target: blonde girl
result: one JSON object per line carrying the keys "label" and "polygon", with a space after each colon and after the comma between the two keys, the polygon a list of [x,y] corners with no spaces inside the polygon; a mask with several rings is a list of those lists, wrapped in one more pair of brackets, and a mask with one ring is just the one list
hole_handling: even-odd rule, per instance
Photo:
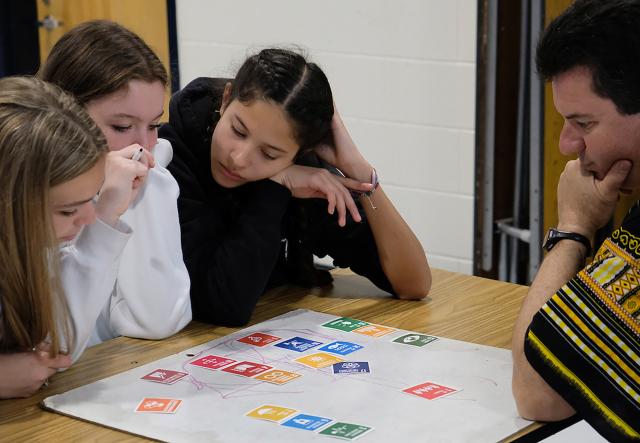
{"label": "blonde girl", "polygon": [[75,345],[75,322],[72,312],[82,312],[81,305],[71,310],[61,289],[57,244],[96,219],[92,200],[102,185],[107,148],[103,135],[87,114],[72,98],[53,86],[32,78],[10,77],[0,80],[0,265],[0,371],[0,398],[21,397],[29,395],[39,388],[55,371],[71,364],[69,353]]}

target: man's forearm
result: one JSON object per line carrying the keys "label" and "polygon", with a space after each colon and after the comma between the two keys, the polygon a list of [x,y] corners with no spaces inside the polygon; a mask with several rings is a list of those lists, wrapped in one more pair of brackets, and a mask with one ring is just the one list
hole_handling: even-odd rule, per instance
{"label": "man's forearm", "polygon": [[520,413],[523,417],[536,420],[547,421],[559,420],[567,417],[575,413],[570,405],[558,394],[553,390],[528,362],[524,353],[524,343],[526,331],[536,313],[555,293],[559,289],[576,275],[584,265],[586,248],[583,244],[569,240],[565,240],[558,243],[544,260],[523,304],[514,329],[512,345],[513,361],[514,365],[512,387],[514,396]]}

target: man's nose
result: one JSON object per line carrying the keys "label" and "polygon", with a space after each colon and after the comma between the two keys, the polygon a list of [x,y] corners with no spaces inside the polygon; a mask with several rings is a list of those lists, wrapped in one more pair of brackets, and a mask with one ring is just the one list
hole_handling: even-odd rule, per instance
{"label": "man's nose", "polygon": [[584,138],[582,136],[576,129],[572,127],[570,123],[565,121],[560,136],[559,142],[559,146],[560,152],[564,155],[580,154],[585,148]]}

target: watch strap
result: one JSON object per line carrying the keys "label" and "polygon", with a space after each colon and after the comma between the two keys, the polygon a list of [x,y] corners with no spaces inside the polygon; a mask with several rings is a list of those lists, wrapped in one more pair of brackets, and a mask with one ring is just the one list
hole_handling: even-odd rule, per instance
{"label": "watch strap", "polygon": [[591,255],[591,249],[592,249],[590,240],[585,236],[581,234],[573,232],[565,231],[558,230],[554,228],[550,228],[546,236],[543,248],[549,251],[561,240],[571,240],[576,241],[584,245],[587,249],[586,257]]}

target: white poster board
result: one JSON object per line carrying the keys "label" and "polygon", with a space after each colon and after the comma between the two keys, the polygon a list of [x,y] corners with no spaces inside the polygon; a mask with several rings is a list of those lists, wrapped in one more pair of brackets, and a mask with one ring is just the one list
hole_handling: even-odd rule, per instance
{"label": "white poster board", "polygon": [[[335,316],[304,310],[297,310],[221,338],[117,375],[44,399],[44,406],[60,413],[154,439],[179,442],[259,442],[338,441],[325,434],[329,432],[357,434],[367,428],[373,428],[357,437],[359,443],[378,442],[448,441],[480,442],[499,441],[532,423],[518,417],[511,391],[512,354],[507,350],[441,338],[435,339],[397,329],[379,337],[322,326],[329,322],[345,327]],[[301,376],[281,385],[223,371],[234,364],[213,370],[191,364],[197,361],[212,364],[209,355],[270,366],[281,373],[292,372]],[[307,367],[295,360],[321,351],[324,346],[351,351],[359,346],[331,344],[337,341],[346,342],[363,347],[339,358],[349,362],[369,362],[370,373],[334,373],[332,365],[322,368]],[[460,390],[432,400],[402,391],[426,382]],[[276,411],[266,405],[286,407],[298,411],[278,422],[258,419],[245,415],[255,409],[255,416]],[[171,385],[141,379],[146,375],[158,376],[157,369],[188,373]],[[174,413],[136,412],[136,408],[154,407],[154,402],[140,402],[145,398],[182,400],[168,405],[155,402],[155,406],[175,409]],[[300,429],[306,425],[313,428],[313,420],[297,418],[297,413],[331,419],[326,425],[312,430]],[[263,346],[254,346],[256,332],[280,338]],[[322,343],[299,353],[301,340],[289,341],[294,337]],[[337,422],[361,425],[358,431],[342,427]],[[239,370],[264,370],[254,365],[240,364]],[[432,385],[417,392],[429,396]],[[369,325],[363,331],[371,333],[373,329]],[[298,427],[284,426],[285,421]],[[253,339],[239,340],[253,334]]]}
{"label": "white poster board", "polygon": [[581,420],[576,423],[556,433],[549,437],[541,441],[544,443],[562,443],[569,442],[592,443],[607,443],[607,440],[603,437],[592,427],[584,420]]}

